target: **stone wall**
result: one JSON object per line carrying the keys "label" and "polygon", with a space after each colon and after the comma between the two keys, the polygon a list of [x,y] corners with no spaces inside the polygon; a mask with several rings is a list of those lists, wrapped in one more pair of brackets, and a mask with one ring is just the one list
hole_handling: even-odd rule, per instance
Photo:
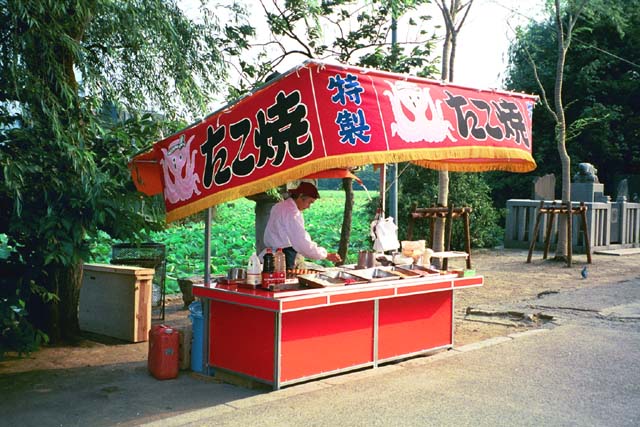
{"label": "stone wall", "polygon": [[[586,202],[587,210],[586,214],[591,250],[608,249],[630,247],[640,247],[640,203],[635,203],[623,201],[609,202]],[[540,200],[518,199],[507,200],[507,214],[504,243],[505,248],[529,248],[540,203]],[[586,248],[580,215],[573,215],[572,232],[573,248],[575,253],[585,252]],[[543,250],[548,219],[546,215],[541,217],[538,233],[535,237],[536,249]],[[551,245],[554,249],[557,239],[557,217],[553,224],[551,236]],[[547,200],[544,205],[551,204],[554,200]],[[574,207],[579,206],[579,202],[573,202]],[[557,205],[562,201],[556,200]]]}

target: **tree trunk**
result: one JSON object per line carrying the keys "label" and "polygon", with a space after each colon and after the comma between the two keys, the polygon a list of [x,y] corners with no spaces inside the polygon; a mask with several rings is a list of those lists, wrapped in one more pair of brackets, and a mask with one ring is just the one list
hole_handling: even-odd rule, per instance
{"label": "tree trunk", "polygon": [[[561,197],[563,204],[567,205],[570,201],[571,186],[570,179],[570,157],[567,152],[565,141],[565,134],[564,125],[557,133],[557,146],[561,162],[562,172],[562,184]],[[558,222],[558,237],[555,258],[558,260],[566,260],[568,256],[568,246],[570,243],[571,236],[567,236],[567,222],[571,216],[559,215]],[[562,114],[562,120],[564,124],[564,114]]]}
{"label": "tree trunk", "polygon": [[[449,180],[449,175],[448,171],[438,171],[438,181],[439,185],[438,192],[438,205],[444,206],[448,206]],[[445,218],[437,218],[435,222],[433,241],[433,250],[437,252],[444,251],[445,231]]]}
{"label": "tree trunk", "polygon": [[[445,15],[445,38],[443,42],[443,53],[441,67],[441,79],[444,81],[451,81],[452,68],[453,64],[450,60],[451,53],[452,39],[455,36],[454,29],[450,24],[450,20]],[[447,206],[448,202],[449,182],[449,175],[448,171],[438,171],[438,198],[437,203],[443,206]],[[444,242],[445,224],[444,219],[438,218],[435,221],[432,249],[437,252],[444,250]],[[450,12],[445,8],[441,8],[443,15]],[[434,259],[434,266],[438,261]]]}
{"label": "tree trunk", "polygon": [[[457,36],[474,0],[471,0],[462,7],[459,0],[451,0],[448,7],[444,0],[439,0],[437,3],[442,13],[445,23],[445,38],[443,44],[443,51],[441,69],[441,79],[444,81],[453,82],[454,76],[454,67],[457,43]],[[439,171],[438,178],[438,204],[442,206],[448,206],[449,180],[449,171]],[[445,233],[445,218],[438,218],[435,222],[433,241],[433,251],[444,251]],[[462,18],[457,25],[458,13],[464,10]]]}
{"label": "tree trunk", "polygon": [[271,210],[276,203],[275,201],[267,200],[257,200],[254,211],[255,213],[255,246],[256,254],[260,254],[265,247],[264,240],[264,234],[270,215]]}
{"label": "tree trunk", "polygon": [[[559,1],[555,0],[556,14],[556,23],[558,55],[556,65],[556,76],[554,92],[554,104],[556,116],[556,141],[562,169],[562,188],[561,195],[562,201],[565,205],[570,202],[570,158],[566,149],[566,121],[562,97],[563,75],[565,61],[570,34],[565,40],[561,18]],[[558,236],[555,259],[565,260],[568,255],[568,245],[572,236],[567,236],[567,221],[570,216],[559,215],[558,226]]]}
{"label": "tree trunk", "polygon": [[281,200],[272,194],[266,192],[262,192],[251,196],[245,197],[249,200],[253,200],[256,204],[254,209],[255,217],[254,232],[256,253],[259,254],[265,248],[264,241],[264,233],[270,214],[272,207]]}
{"label": "tree trunk", "polygon": [[450,55],[451,37],[451,32],[447,24],[446,29],[445,37],[443,43],[442,55],[441,72],[441,81],[449,81],[449,69],[450,63],[449,59]]}
{"label": "tree trunk", "polygon": [[353,178],[342,178],[343,189],[345,193],[345,202],[341,232],[340,241],[338,251],[338,253],[345,263],[348,255],[348,247],[350,239],[352,224],[352,215],[354,203],[354,194],[352,186]]}
{"label": "tree trunk", "polygon": [[53,265],[47,268],[47,276],[41,280],[47,284],[46,289],[58,297],[50,302],[44,301],[38,296],[32,296],[30,319],[37,328],[43,330],[48,336],[51,343],[69,342],[74,344],[79,339],[80,333],[78,313],[80,291],[82,283],[83,262],[79,261],[72,266]]}
{"label": "tree trunk", "polygon": [[452,83],[454,79],[454,66],[456,53],[457,43],[457,38],[454,32],[450,40],[450,50],[448,60],[449,64],[448,71],[448,76],[447,80]]}

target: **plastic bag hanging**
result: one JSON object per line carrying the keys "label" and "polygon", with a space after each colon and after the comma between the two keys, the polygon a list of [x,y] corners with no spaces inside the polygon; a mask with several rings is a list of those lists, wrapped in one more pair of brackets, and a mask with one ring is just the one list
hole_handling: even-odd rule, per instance
{"label": "plastic bag hanging", "polygon": [[374,241],[373,247],[376,252],[394,251],[398,249],[400,245],[397,235],[397,227],[394,222],[394,218],[392,217],[383,218],[382,214],[378,213],[375,220],[371,222],[371,236]]}

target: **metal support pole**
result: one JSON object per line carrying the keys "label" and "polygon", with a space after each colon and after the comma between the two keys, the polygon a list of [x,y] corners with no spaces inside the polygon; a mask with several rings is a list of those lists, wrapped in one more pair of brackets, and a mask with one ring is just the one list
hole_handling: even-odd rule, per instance
{"label": "metal support pole", "polygon": [[211,230],[212,212],[212,208],[210,207],[206,211],[205,230],[204,255],[204,264],[205,268],[204,275],[204,280],[205,286],[209,287],[211,282],[211,264]]}
{"label": "metal support pole", "polygon": [[[389,193],[389,215],[393,218],[396,225],[399,225],[398,216],[398,178],[397,163],[389,164],[389,179],[391,182]],[[397,21],[395,15],[392,18],[391,34],[392,38],[392,55],[394,66],[396,55],[395,51],[397,44]]]}
{"label": "metal support pole", "polygon": [[398,179],[397,170],[397,165],[397,163],[389,164],[389,179],[391,180],[389,194],[389,215],[393,218],[396,225],[398,224],[398,190],[397,177]]}
{"label": "metal support pole", "polygon": [[385,214],[386,204],[386,165],[381,163],[380,168],[380,204],[382,216],[383,215]]}
{"label": "metal support pole", "polygon": [[[201,298],[203,309],[203,323],[203,370],[206,375],[211,375],[211,371],[209,363],[210,344],[209,340],[210,336],[209,326],[210,320],[210,301],[205,298]],[[204,274],[204,285],[209,288],[211,284],[210,263],[211,265],[211,233],[212,207],[209,207],[206,212],[205,226],[204,257],[204,265],[205,269]]]}

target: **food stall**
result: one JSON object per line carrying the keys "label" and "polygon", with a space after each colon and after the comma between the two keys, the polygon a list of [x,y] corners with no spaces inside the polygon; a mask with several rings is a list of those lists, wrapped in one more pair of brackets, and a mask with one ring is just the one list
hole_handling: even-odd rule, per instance
{"label": "food stall", "polygon": [[[275,78],[242,99],[228,105],[183,130],[154,144],[150,150],[133,158],[130,167],[136,187],[147,194],[163,193],[168,221],[174,221],[226,201],[255,194],[324,171],[370,164],[409,162],[432,169],[465,172],[499,170],[525,173],[536,168],[532,157],[531,120],[536,97],[524,94],[471,88],[410,76],[310,60]],[[278,387],[316,377],[368,366],[376,366],[381,362],[453,345],[453,320],[454,290],[484,284],[481,276],[463,277],[450,271],[428,271],[422,274],[397,273],[396,267],[314,272],[310,278],[300,274],[290,278],[284,287],[270,290],[249,288],[239,283],[221,282],[209,276],[210,218],[205,229],[205,280],[192,291],[204,301],[205,333],[204,358],[209,368],[231,371]],[[327,274],[352,275],[360,279],[329,280]]]}
{"label": "food stall", "polygon": [[[206,360],[211,368],[237,374],[271,385],[276,389],[282,386],[364,367],[376,367],[381,363],[453,346],[454,290],[482,286],[482,276],[465,277],[437,272],[422,274],[393,276],[394,271],[381,268],[369,269],[369,279],[366,270],[353,270],[351,278],[362,272],[362,281],[350,282],[327,272],[300,276],[301,283],[293,283],[282,289],[274,290],[254,289],[232,284],[213,283],[194,287],[194,294],[202,298],[208,305],[207,327],[208,349]],[[372,278],[380,273],[377,269],[389,272],[390,277]],[[310,281],[316,280],[317,287],[310,287],[303,276],[309,276]]]}

